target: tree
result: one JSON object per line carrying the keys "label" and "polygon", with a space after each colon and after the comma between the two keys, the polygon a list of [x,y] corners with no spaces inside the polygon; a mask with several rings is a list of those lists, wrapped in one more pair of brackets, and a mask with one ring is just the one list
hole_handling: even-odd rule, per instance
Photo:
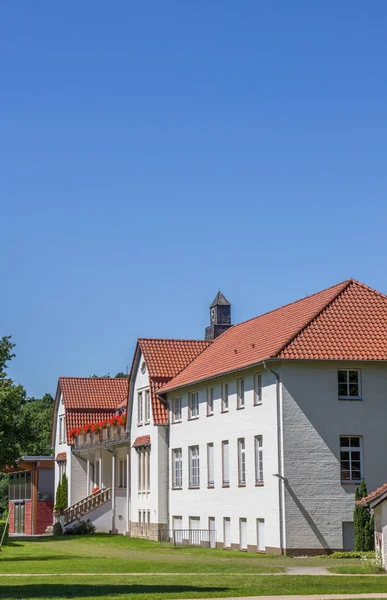
{"label": "tree", "polygon": [[54,405],[54,400],[52,396],[47,393],[41,399],[27,398],[22,409],[23,413],[30,424],[29,438],[26,442],[23,448],[23,454],[28,455],[38,455],[47,456],[51,455],[51,442],[52,420]]}
{"label": "tree", "polygon": [[0,339],[0,470],[7,465],[14,465],[22,453],[22,448],[30,438],[31,428],[26,416],[23,412],[23,407],[26,398],[26,394],[23,387],[15,384],[11,379],[7,377],[7,367],[8,363],[14,356],[12,351],[14,347],[10,336],[5,336]]}
{"label": "tree", "polygon": [[[356,505],[355,503],[354,516],[355,550],[362,551],[374,550],[374,520],[369,508]],[[364,479],[363,479],[357,488],[355,494],[355,502],[367,496],[367,488]]]}
{"label": "tree", "polygon": [[61,480],[58,484],[56,494],[56,499],[54,509],[59,512],[60,512],[68,507],[68,483],[66,474],[64,473]]}
{"label": "tree", "polygon": [[129,374],[125,374],[124,372],[118,372],[115,376],[115,378],[129,378]]}

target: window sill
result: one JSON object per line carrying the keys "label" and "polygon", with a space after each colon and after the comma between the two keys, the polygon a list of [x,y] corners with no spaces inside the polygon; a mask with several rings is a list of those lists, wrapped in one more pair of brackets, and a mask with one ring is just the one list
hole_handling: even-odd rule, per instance
{"label": "window sill", "polygon": [[242,410],[246,407],[244,406],[239,406],[238,405],[237,410]]}
{"label": "window sill", "polygon": [[143,425],[143,423],[137,423],[137,427],[142,427]]}
{"label": "window sill", "polygon": [[262,404],[262,402],[257,402],[252,405],[254,406],[261,406]]}
{"label": "window sill", "polygon": [[199,416],[195,416],[194,417],[190,417],[189,416],[188,421],[198,420],[199,418]]}
{"label": "window sill", "polygon": [[229,411],[228,407],[227,409],[225,409],[221,410],[221,412],[222,414],[230,412]]}
{"label": "window sill", "polygon": [[178,490],[182,490],[182,486],[172,486],[172,488],[171,488],[173,491]]}
{"label": "window sill", "polygon": [[182,420],[177,420],[179,421],[172,421],[171,424],[173,424],[173,425],[182,423]]}
{"label": "window sill", "polygon": [[207,489],[214,489],[215,487],[215,485],[213,484],[209,484],[207,487]]}
{"label": "window sill", "polygon": [[246,483],[238,483],[238,487],[241,488],[242,487],[246,487]]}
{"label": "window sill", "polygon": [[224,483],[222,484],[222,488],[229,488],[230,486],[229,482],[228,484]]}
{"label": "window sill", "polygon": [[264,487],[264,482],[256,482],[255,487]]}
{"label": "window sill", "polygon": [[359,486],[361,482],[361,481],[356,482],[350,481],[341,481],[341,485],[350,486]]}
{"label": "window sill", "polygon": [[214,415],[213,411],[212,413],[207,413],[206,417],[207,415],[207,417],[214,416]]}
{"label": "window sill", "polygon": [[341,401],[362,401],[362,397],[340,397],[339,395],[338,400]]}
{"label": "window sill", "polygon": [[191,490],[194,489],[200,489],[200,486],[198,485],[189,485],[189,488],[187,488]]}

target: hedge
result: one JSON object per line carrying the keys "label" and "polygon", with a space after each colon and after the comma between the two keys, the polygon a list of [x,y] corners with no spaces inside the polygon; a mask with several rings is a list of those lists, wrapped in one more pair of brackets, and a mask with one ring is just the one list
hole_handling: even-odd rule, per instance
{"label": "hedge", "polygon": [[[2,538],[5,526],[6,526],[6,521],[0,521],[0,543]],[[7,527],[7,531],[4,538],[4,542],[2,543],[6,544],[8,540],[9,528],[9,524]]]}

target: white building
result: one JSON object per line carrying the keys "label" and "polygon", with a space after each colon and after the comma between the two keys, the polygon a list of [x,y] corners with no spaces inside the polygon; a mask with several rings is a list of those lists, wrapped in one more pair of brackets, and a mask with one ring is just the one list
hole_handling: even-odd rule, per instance
{"label": "white building", "polygon": [[378,555],[378,560],[380,557],[383,566],[386,570],[387,566],[387,484],[385,484],[357,502],[359,506],[367,507],[373,511],[374,519],[374,527],[375,549]]}
{"label": "white building", "polygon": [[387,297],[353,280],[349,280],[318,293],[235,326],[231,327],[230,304],[219,294],[210,308],[211,324],[206,331],[206,341],[138,340],[131,373],[126,431],[121,433],[121,457],[118,465],[112,443],[99,434],[97,440],[75,438],[75,453],[108,452],[112,460],[101,461],[108,471],[100,480],[105,488],[117,482],[124,469],[127,479],[126,495],[117,518],[116,498],[111,508],[111,529],[137,536],[156,538],[161,529],[175,530],[181,539],[201,540],[199,531],[219,547],[282,553],[316,553],[352,548],[354,495],[356,486],[364,476],[369,487],[376,487],[387,478],[387,468],[384,463],[387,444],[384,434],[387,409],[385,394],[387,387]]}

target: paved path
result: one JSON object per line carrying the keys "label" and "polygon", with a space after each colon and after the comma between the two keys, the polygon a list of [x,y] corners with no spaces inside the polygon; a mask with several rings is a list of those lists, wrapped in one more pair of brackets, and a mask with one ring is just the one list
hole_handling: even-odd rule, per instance
{"label": "paved path", "polygon": [[[218,577],[223,575],[228,576],[238,575],[242,574],[246,576],[263,576],[267,577],[274,576],[313,576],[324,577],[328,576],[333,577],[387,577],[387,573],[367,574],[358,573],[354,574],[346,574],[332,573],[322,567],[295,567],[289,568],[282,572],[273,572],[269,573],[259,572],[244,573],[238,572],[147,572],[103,572],[83,573],[75,572],[53,573],[0,573],[0,578],[3,577],[113,577],[117,576],[134,577],[144,577],[151,576],[156,577],[160,576],[164,577],[197,576],[211,576]],[[379,594],[378,598],[384,596]],[[352,598],[357,596],[348,596]],[[286,597],[291,598],[291,596]]]}
{"label": "paved path", "polygon": [[[366,594],[329,594],[307,595],[297,595],[275,596],[252,596],[221,598],[212,598],[207,600],[345,600],[366,599],[387,599],[387,593],[368,593]],[[199,599],[187,599],[190,600],[205,600],[207,599]]]}

